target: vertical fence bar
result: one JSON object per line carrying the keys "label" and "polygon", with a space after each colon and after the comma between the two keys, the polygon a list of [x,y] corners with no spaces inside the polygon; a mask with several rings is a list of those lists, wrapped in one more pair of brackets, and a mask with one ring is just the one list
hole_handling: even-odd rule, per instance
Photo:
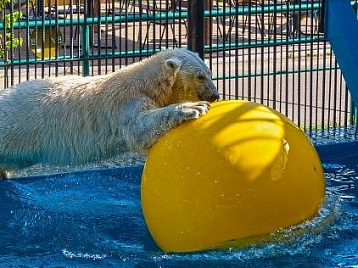
{"label": "vertical fence bar", "polygon": [[[274,46],[273,49],[273,69],[274,75],[273,79],[272,96],[273,99],[272,106],[274,109],[277,109],[276,105],[277,97],[277,92],[276,88],[277,82],[277,63],[278,59],[277,52],[277,46]],[[273,18],[275,25],[277,21],[277,0],[274,0],[273,5],[274,3],[274,11]],[[273,37],[275,41],[277,41],[276,26],[273,33]],[[268,14],[268,21],[270,24],[270,18],[271,14]],[[264,31],[264,28],[262,23],[262,31]],[[266,34],[270,35],[270,33],[269,32]],[[269,27],[268,26],[268,31],[269,31]]]}
{"label": "vertical fence bar", "polygon": [[[116,26],[114,21],[115,11],[116,6],[114,5],[116,4],[114,0],[111,1],[112,7],[112,15],[111,13],[112,19],[112,23],[111,27],[112,33],[112,39],[111,48],[112,55],[114,55],[116,48]],[[116,58],[112,57],[112,61],[111,63],[112,67],[111,71],[114,72],[115,72],[116,68],[115,67],[115,59]],[[127,2],[125,2],[125,8],[128,9],[129,7],[129,3]],[[122,14],[122,7],[120,7],[120,13],[118,14]],[[121,4],[120,2],[119,4]],[[107,11],[106,12],[107,14]]]}
{"label": "vertical fence bar", "polygon": [[[95,29],[98,31],[93,33],[92,37],[96,36],[97,40],[96,39],[97,50],[97,54],[100,55],[102,54],[101,35],[102,35],[101,30],[101,24],[99,23],[92,28]],[[101,12],[101,0],[94,0],[93,4],[93,16],[96,16],[99,20],[100,22]],[[97,61],[97,66],[98,70],[97,71],[98,75],[100,75],[102,74],[102,70],[101,65],[102,67],[102,61],[100,57],[99,57]],[[94,66],[92,66],[92,74],[94,71]],[[114,13],[114,5],[113,7],[112,5],[113,11],[112,13]],[[107,0],[106,2],[106,9],[107,7]],[[95,48],[92,48],[92,52],[94,49]],[[92,64],[94,65],[93,62],[92,60]]]}
{"label": "vertical fence bar", "polygon": [[90,26],[87,22],[87,19],[90,13],[91,1],[92,0],[87,0],[85,1],[84,12],[84,24],[81,28],[82,32],[82,40],[81,44],[82,48],[82,53],[83,61],[82,70],[83,76],[88,76],[90,72],[89,70],[90,68],[89,58],[90,46]]}
{"label": "vertical fence bar", "polygon": [[[10,32],[10,62],[12,62],[14,57],[13,50],[13,39],[14,35],[13,20],[13,15],[12,17],[14,10],[14,3],[15,2],[11,1],[10,6],[10,23],[11,27]],[[14,85],[14,66],[15,65],[11,64],[11,86]]]}
{"label": "vertical fence bar", "polygon": [[197,52],[202,59],[204,59],[204,5],[204,1],[200,0],[192,0],[188,2],[188,37],[187,41],[189,50]]}
{"label": "vertical fence bar", "polygon": [[[18,76],[17,83],[20,83],[22,79],[22,73],[21,75],[22,66],[17,66],[18,68]],[[17,48],[17,55],[15,55],[19,58],[21,57],[20,50],[20,48]],[[18,29],[16,29],[16,37],[19,37],[20,36],[20,32],[22,32]],[[16,11],[19,13],[21,12],[21,5],[19,4]]]}
{"label": "vertical fence bar", "polygon": [[[30,78],[30,66],[29,62],[30,52],[30,30],[27,26],[26,31],[25,43],[26,47],[26,80],[29,80]],[[29,12],[30,14],[29,6],[30,2],[31,1],[27,0],[26,9],[26,21],[28,25],[29,23]],[[20,57],[19,57],[20,59],[22,58]]]}

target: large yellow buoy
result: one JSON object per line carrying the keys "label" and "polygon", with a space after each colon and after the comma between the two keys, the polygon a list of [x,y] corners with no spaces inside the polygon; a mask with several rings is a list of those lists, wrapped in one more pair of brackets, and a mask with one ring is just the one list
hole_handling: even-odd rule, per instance
{"label": "large yellow buoy", "polygon": [[198,119],[187,122],[174,129],[158,141],[151,149],[143,171],[141,191],[143,213],[149,230],[157,244],[165,251],[174,252],[186,252],[237,245],[242,246],[265,234],[303,222],[316,214],[325,197],[325,186],[323,172],[317,152],[303,132],[288,119],[279,113],[263,105],[244,101],[223,101],[213,104],[208,114]]}

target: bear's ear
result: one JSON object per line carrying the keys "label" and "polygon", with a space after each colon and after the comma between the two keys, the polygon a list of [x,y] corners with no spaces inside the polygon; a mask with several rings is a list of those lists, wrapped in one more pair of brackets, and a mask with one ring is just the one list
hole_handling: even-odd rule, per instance
{"label": "bear's ear", "polygon": [[167,59],[165,62],[165,66],[167,69],[168,70],[173,72],[177,72],[179,69],[181,65],[180,60],[174,57],[173,58]]}

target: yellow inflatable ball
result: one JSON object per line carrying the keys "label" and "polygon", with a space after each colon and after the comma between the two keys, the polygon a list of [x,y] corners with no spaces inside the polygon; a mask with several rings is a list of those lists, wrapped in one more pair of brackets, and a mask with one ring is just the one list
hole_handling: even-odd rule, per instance
{"label": "yellow inflatable ball", "polygon": [[187,122],[172,130],[151,148],[143,171],[141,188],[142,208],[148,228],[154,239],[162,250],[170,252],[185,252],[245,245],[276,230],[298,224],[314,216],[325,198],[325,186],[323,172],[318,154],[304,133],[288,119],[279,113],[263,105],[244,101],[221,101],[213,104],[209,113],[201,118]]}

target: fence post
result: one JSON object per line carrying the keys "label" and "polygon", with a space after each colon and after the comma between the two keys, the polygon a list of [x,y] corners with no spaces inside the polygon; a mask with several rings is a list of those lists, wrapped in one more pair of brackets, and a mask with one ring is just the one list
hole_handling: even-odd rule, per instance
{"label": "fence post", "polygon": [[326,0],[321,0],[321,7],[319,12],[320,12],[319,16],[318,27],[318,32],[320,33],[324,33],[324,24],[325,20],[326,6]]}
{"label": "fence post", "polygon": [[187,37],[188,49],[192,51],[197,52],[202,59],[204,59],[204,1],[200,0],[189,0],[188,3],[188,33]]}
{"label": "fence post", "polygon": [[90,26],[87,21],[87,19],[90,15],[91,13],[90,9],[91,5],[91,1],[90,0],[86,0],[85,2],[84,19],[84,24],[81,28],[82,32],[81,36],[82,40],[81,41],[83,62],[82,69],[83,76],[88,76],[90,67],[89,61],[90,43]]}

